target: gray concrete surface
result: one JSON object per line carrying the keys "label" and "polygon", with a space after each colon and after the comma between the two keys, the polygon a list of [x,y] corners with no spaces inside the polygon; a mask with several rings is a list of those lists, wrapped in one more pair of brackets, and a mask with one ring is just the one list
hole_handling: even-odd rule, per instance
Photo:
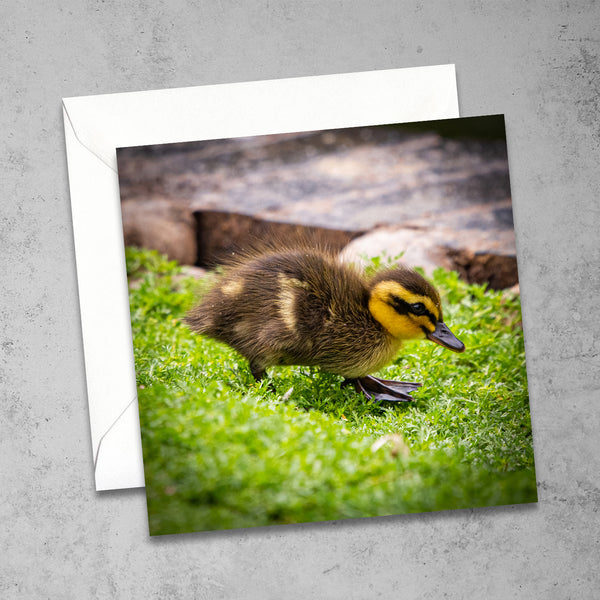
{"label": "gray concrete surface", "polygon": [[[134,2],[57,0],[45,3],[6,2],[2,4],[0,125],[1,204],[0,301],[0,454],[1,484],[0,597],[5,598],[518,598],[600,598],[600,441],[600,323],[597,306],[600,289],[600,226],[599,34],[600,4],[593,2],[329,2],[184,2],[180,0]],[[474,510],[148,539],[144,490],[98,494],[94,492],[60,98],[68,96],[456,62],[462,115],[505,113],[521,282],[539,494],[538,505]]]}

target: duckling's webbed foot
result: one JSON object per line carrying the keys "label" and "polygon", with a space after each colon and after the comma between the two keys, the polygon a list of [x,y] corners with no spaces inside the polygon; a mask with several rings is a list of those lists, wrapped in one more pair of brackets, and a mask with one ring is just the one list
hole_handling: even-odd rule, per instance
{"label": "duckling's webbed foot", "polygon": [[365,376],[365,377],[354,379],[347,379],[344,384],[354,383],[353,384],[357,392],[361,392],[369,399],[374,401],[405,402],[415,400],[409,393],[418,389],[423,384],[415,382],[404,382],[379,379],[372,376]]}

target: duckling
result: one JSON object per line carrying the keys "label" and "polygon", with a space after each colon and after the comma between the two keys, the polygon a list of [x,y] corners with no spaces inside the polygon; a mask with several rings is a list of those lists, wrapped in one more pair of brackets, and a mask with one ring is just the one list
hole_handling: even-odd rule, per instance
{"label": "duckling", "polygon": [[464,352],[465,346],[444,323],[439,294],[431,284],[414,270],[399,266],[380,272],[369,278],[352,265],[340,263],[333,252],[308,246],[293,248],[271,248],[237,258],[202,301],[186,314],[185,321],[193,331],[226,343],[248,359],[251,373],[259,381],[269,367],[279,365],[317,366],[326,371],[346,377],[343,385],[351,384],[371,401],[413,401],[410,393],[422,384],[378,379],[369,375],[393,361],[404,340],[428,339],[456,352]]}

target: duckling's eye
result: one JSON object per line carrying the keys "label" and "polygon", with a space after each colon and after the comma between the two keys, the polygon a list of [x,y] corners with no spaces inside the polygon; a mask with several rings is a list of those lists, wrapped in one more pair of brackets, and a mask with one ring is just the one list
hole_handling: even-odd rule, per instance
{"label": "duckling's eye", "polygon": [[421,315],[425,314],[426,310],[426,308],[424,304],[419,302],[420,303],[415,303],[411,304],[411,312],[416,315]]}

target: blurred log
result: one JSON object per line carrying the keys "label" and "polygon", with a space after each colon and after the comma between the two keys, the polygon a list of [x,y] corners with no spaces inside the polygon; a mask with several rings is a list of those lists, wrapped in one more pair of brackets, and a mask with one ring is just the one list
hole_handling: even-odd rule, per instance
{"label": "blurred log", "polygon": [[165,254],[172,260],[176,260],[181,264],[195,264],[197,257],[196,231],[194,219],[189,210],[167,199],[155,198],[136,201],[130,200],[121,203],[124,240],[125,245],[158,250],[161,254]]}
{"label": "blurred log", "polygon": [[288,244],[301,243],[325,244],[337,253],[353,239],[365,233],[365,231],[345,231],[321,227],[313,227],[290,223],[271,221],[234,213],[215,211],[195,211],[198,254],[197,264],[204,267],[213,267],[226,259],[228,255],[259,242],[265,243],[283,241]]}

